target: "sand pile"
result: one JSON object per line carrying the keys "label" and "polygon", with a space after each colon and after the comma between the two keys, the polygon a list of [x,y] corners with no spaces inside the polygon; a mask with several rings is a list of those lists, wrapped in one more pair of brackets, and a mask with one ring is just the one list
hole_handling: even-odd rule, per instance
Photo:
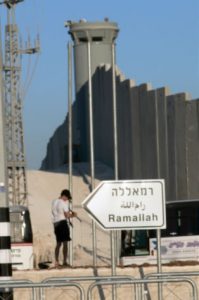
{"label": "sand pile", "polygon": [[[37,266],[39,262],[49,260],[54,262],[54,254],[55,240],[51,218],[51,201],[59,196],[61,190],[68,187],[68,179],[69,181],[66,166],[55,172],[34,171],[27,171],[29,198],[29,206],[31,217],[34,241],[34,256],[35,266]],[[73,186],[72,190],[73,200],[73,208],[81,219],[81,223],[78,219],[73,219],[73,228],[71,228],[72,240],[70,247],[70,256],[73,261],[73,266],[91,266],[93,263],[92,240],[92,220],[82,207],[82,202],[90,193],[89,165],[85,163],[74,164],[73,177]],[[105,231],[97,226],[96,234],[97,236],[97,251],[98,265],[102,266],[110,265],[110,239],[109,232]],[[96,163],[95,168],[96,177],[95,186],[99,184],[100,180],[107,180],[113,178],[112,170],[100,163]]]}

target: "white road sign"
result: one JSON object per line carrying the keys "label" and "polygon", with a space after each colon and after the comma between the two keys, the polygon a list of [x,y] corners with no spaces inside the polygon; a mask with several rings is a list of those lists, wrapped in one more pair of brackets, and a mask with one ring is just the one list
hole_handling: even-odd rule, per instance
{"label": "white road sign", "polygon": [[96,189],[84,200],[82,204],[84,208],[89,214],[92,217],[105,229],[149,229],[157,229],[166,228],[165,199],[165,184],[163,179],[153,180],[138,180],[106,181],[102,181]]}

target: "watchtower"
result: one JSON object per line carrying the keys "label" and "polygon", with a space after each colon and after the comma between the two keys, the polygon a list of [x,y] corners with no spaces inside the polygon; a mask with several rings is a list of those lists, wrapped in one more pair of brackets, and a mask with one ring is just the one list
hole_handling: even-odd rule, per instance
{"label": "watchtower", "polygon": [[71,35],[74,45],[74,59],[75,85],[76,101],[78,109],[77,111],[78,115],[77,118],[79,121],[78,128],[80,133],[80,137],[81,153],[80,155],[82,160],[88,160],[88,152],[89,152],[87,148],[89,144],[88,132],[89,128],[88,119],[89,121],[88,112],[88,89],[89,73],[92,78],[98,66],[104,64],[112,65],[112,57],[113,45],[117,37],[119,29],[116,22],[109,22],[108,18],[101,22],[88,22],[84,19],[77,22],[68,21],[66,24],[69,28],[69,34]]}

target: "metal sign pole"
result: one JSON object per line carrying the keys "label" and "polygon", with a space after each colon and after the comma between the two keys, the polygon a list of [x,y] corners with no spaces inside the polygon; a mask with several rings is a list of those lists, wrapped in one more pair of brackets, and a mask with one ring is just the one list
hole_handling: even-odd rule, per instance
{"label": "metal sign pole", "polygon": [[[91,45],[89,40],[88,43],[87,51],[88,61],[88,90],[89,110],[89,127],[90,147],[90,161],[91,181],[91,191],[93,191],[95,187],[95,183],[94,181],[95,177],[94,160],[94,147],[93,128],[93,106],[92,91],[91,62]],[[92,221],[92,228],[93,236],[92,234],[93,242],[93,264],[95,268],[97,264],[97,256],[96,252],[97,250],[96,231],[96,225],[94,221]]]}
{"label": "metal sign pole", "polygon": [[[115,60],[115,45],[113,41],[112,46],[112,87],[113,107],[113,125],[114,145],[114,174],[115,180],[118,180],[118,145],[117,126],[117,113],[116,94],[116,79]],[[112,272],[112,276],[116,275],[116,263],[117,235],[116,237],[117,232],[113,231],[111,231],[111,252]],[[113,286],[112,291],[112,299],[117,299],[116,288],[116,286]]]}
{"label": "metal sign pole", "polygon": [[[155,106],[156,126],[156,141],[157,159],[157,175],[159,179],[160,177],[160,160],[159,143],[159,131],[158,109],[157,104],[158,106],[157,99],[157,90],[155,90]],[[162,273],[161,256],[161,230],[159,229],[158,228],[156,232],[157,244],[157,271],[159,274]],[[162,284],[160,283],[158,283],[158,300],[162,300]]]}
{"label": "metal sign pole", "polygon": [[[157,229],[156,233],[157,243],[157,270],[158,274],[161,274],[162,273],[161,258],[161,233],[160,229]],[[158,283],[158,300],[162,300],[162,284],[160,283]]]}
{"label": "metal sign pole", "polygon": [[[73,190],[72,183],[72,44],[70,43],[68,43],[68,185],[72,195],[73,195],[73,193],[72,188]],[[72,265],[73,265],[73,228],[71,228],[71,237],[72,239],[70,243],[69,254],[69,264]]]}

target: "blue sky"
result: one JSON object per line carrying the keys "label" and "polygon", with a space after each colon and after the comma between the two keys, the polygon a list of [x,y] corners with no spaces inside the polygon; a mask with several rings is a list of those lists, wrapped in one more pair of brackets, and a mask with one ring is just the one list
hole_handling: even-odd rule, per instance
{"label": "blue sky", "polygon": [[[41,162],[45,155],[48,141],[57,127],[63,122],[67,112],[67,42],[71,40],[63,23],[67,20],[78,21],[82,18],[92,21],[103,21],[104,17],[108,17],[112,21],[117,22],[120,30],[117,42],[116,54],[117,64],[126,77],[135,80],[137,84],[150,82],[154,88],[168,86],[172,93],[189,92],[194,100],[199,97],[199,0],[150,0],[125,0],[121,1],[109,0],[93,1],[89,0],[79,1],[71,1],[61,0],[57,1],[37,0],[26,0],[16,7],[16,18],[22,40],[25,42],[30,34],[32,41],[39,32],[41,44],[41,52],[38,59],[32,56],[30,63],[27,57],[23,57],[23,80],[22,85],[24,84],[28,73],[28,65],[33,70],[36,65],[30,87],[26,90],[23,114],[24,120],[25,142],[27,165],[29,169],[36,169],[40,167]],[[6,7],[0,6],[1,26],[4,27],[6,16]]]}

